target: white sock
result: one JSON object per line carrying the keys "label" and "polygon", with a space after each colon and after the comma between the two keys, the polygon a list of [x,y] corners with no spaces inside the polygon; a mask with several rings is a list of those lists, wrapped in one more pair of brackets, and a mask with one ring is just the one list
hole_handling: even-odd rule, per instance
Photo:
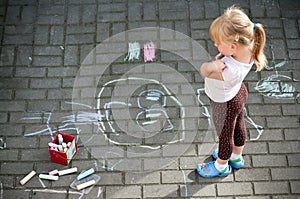
{"label": "white sock", "polygon": [[215,161],[214,165],[217,170],[221,172],[226,168],[227,168],[228,164],[229,163],[223,164],[219,164],[218,161]]}
{"label": "white sock", "polygon": [[239,154],[232,153],[230,159],[231,160],[236,160],[240,158],[241,158],[241,156],[243,155]]}

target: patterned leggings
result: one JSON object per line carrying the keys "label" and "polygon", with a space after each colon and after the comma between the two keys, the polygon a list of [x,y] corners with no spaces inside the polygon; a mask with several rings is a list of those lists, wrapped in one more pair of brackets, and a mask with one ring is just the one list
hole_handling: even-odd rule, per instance
{"label": "patterned leggings", "polygon": [[245,85],[242,83],[240,90],[234,98],[227,102],[222,103],[218,103],[211,100],[212,115],[216,131],[219,137],[219,148],[218,157],[223,160],[228,160],[231,155],[233,150],[233,146],[243,146],[246,141],[246,129],[244,119],[244,106],[248,96],[248,93]]}

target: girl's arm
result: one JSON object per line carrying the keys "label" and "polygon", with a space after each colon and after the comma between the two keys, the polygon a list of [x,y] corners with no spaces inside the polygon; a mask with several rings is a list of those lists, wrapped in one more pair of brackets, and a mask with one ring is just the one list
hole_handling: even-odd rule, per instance
{"label": "girl's arm", "polygon": [[222,81],[224,81],[222,74],[222,72],[226,67],[226,65],[220,60],[215,60],[217,61],[203,63],[200,69],[200,73],[205,77],[214,79]]}

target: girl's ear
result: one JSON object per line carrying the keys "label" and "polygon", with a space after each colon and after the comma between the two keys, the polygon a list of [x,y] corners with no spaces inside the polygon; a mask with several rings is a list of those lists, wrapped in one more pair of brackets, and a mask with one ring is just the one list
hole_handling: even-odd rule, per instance
{"label": "girl's ear", "polygon": [[237,44],[234,42],[232,43],[231,44],[231,49],[234,53],[235,52],[237,48]]}

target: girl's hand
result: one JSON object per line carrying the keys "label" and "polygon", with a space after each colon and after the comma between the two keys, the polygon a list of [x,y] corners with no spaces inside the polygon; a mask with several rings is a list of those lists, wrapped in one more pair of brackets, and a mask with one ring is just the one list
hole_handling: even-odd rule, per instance
{"label": "girl's hand", "polygon": [[212,64],[214,68],[213,71],[218,72],[222,72],[226,67],[225,63],[218,59],[218,60],[213,61]]}
{"label": "girl's hand", "polygon": [[203,64],[202,65],[200,69],[200,73],[205,77],[215,79],[222,81],[224,81],[222,74],[222,72],[226,67],[226,65],[220,60],[216,60],[212,62],[207,62]]}

